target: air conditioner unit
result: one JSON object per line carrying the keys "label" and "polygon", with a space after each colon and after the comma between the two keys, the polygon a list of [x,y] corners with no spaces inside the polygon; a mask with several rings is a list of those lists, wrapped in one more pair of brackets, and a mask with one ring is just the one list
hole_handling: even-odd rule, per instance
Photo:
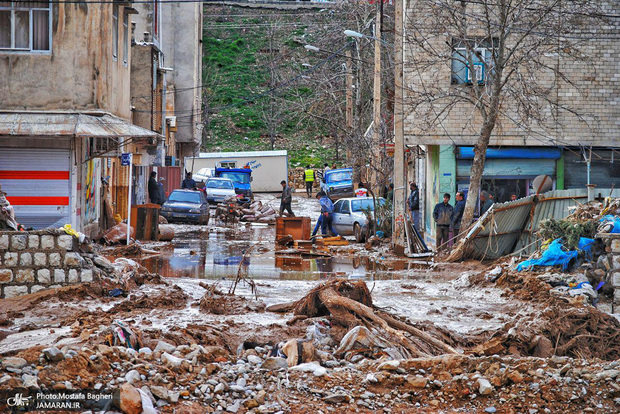
{"label": "air conditioner unit", "polygon": [[172,132],[176,132],[177,128],[177,120],[176,116],[167,116],[166,119],[169,129]]}
{"label": "air conditioner unit", "polygon": [[[482,84],[484,83],[485,79],[485,64],[481,62],[476,62],[478,63],[474,63],[475,75],[477,83]],[[467,65],[466,68],[466,78],[468,83],[473,83],[469,65]]]}

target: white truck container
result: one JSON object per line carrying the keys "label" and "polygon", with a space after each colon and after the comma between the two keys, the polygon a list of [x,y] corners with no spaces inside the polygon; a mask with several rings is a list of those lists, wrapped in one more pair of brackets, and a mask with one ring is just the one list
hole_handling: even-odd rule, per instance
{"label": "white truck container", "polygon": [[242,168],[247,165],[252,169],[252,181],[251,186],[253,192],[281,192],[282,188],[280,184],[281,180],[288,180],[288,155],[286,150],[281,150],[277,151],[264,151],[200,153],[198,157],[185,157],[185,168],[194,174],[203,168]]}

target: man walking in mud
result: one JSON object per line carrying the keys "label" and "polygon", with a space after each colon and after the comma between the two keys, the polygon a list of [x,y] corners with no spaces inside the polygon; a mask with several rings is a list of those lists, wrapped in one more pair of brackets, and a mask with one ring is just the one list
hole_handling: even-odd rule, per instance
{"label": "man walking in mud", "polygon": [[281,183],[283,190],[281,196],[281,203],[279,213],[282,217],[285,209],[287,212],[289,217],[295,217],[295,215],[292,211],[291,207],[292,197],[292,192],[290,187],[285,180],[282,180]]}

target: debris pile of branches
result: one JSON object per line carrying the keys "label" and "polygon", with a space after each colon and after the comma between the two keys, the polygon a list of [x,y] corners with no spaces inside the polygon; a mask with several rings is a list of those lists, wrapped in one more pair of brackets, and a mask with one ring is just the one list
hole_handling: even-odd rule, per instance
{"label": "debris pile of branches", "polygon": [[553,303],[539,314],[529,317],[522,317],[506,325],[487,342],[473,349],[473,353],[481,355],[506,354],[547,358],[555,355],[583,359],[598,358],[611,361],[620,359],[620,322],[610,315],[591,307],[583,306],[578,306],[567,309],[565,304]]}
{"label": "debris pile of branches", "polygon": [[236,198],[231,196],[225,199],[222,203],[218,204],[215,215],[220,220],[227,223],[240,221],[245,222],[254,222],[270,224],[275,224],[276,216],[276,212],[273,207],[260,201],[252,201],[251,203],[239,204]]}
{"label": "debris pile of branches", "polygon": [[593,201],[588,203],[578,205],[574,207],[574,211],[565,219],[557,220],[553,219],[545,220],[540,223],[540,227],[538,234],[543,240],[554,240],[559,238],[563,239],[564,245],[568,250],[573,250],[577,248],[581,237],[593,238],[597,232],[610,232],[600,228],[602,218],[609,215],[616,216],[620,214],[620,198],[613,199],[609,198],[602,202]]}
{"label": "debris pile of branches", "polygon": [[286,312],[293,311],[295,320],[308,318],[323,317],[330,317],[332,325],[339,325],[349,330],[356,327],[364,328],[361,332],[365,333],[363,341],[367,341],[370,336],[368,332],[372,333],[372,337],[377,337],[389,344],[388,348],[396,349],[398,354],[406,358],[458,353],[453,347],[455,341],[447,335],[437,338],[436,331],[432,334],[414,326],[407,321],[401,320],[373,306],[371,295],[365,282],[360,280],[354,282],[343,279],[335,279],[319,285],[311,290],[308,294],[298,301],[290,303],[270,306],[266,310],[276,312]]}

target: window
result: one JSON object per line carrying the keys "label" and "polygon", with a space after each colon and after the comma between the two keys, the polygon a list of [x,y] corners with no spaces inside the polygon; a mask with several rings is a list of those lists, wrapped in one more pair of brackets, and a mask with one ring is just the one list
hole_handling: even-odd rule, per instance
{"label": "window", "polygon": [[236,162],[234,161],[221,161],[219,167],[220,168],[228,168],[232,169],[236,168]]}
{"label": "window", "polygon": [[115,4],[113,5],[112,24],[112,37],[113,47],[112,51],[113,59],[116,60],[118,59],[118,31],[119,27],[118,22],[118,18],[119,6]]}
{"label": "window", "polygon": [[344,200],[338,200],[334,205],[334,211],[335,213],[339,213],[341,209],[344,202]]}
{"label": "window", "polygon": [[339,211],[343,214],[350,214],[350,208],[349,201],[345,201],[342,206],[341,210]]}
{"label": "window", "polygon": [[128,14],[124,12],[123,19],[123,64],[124,66],[128,66],[128,53],[129,41]]}
{"label": "window", "polygon": [[[488,39],[468,42],[458,41],[453,48],[451,67],[452,72],[451,81],[452,84],[472,84],[474,78],[478,84],[484,84],[486,80],[487,75],[492,64],[492,46]],[[473,74],[470,63],[473,63]],[[468,50],[470,55],[468,59]]]}
{"label": "window", "polygon": [[51,15],[50,10],[51,4],[47,1],[34,2],[14,1],[0,1],[0,50],[4,51],[43,52],[47,52],[51,51]]}

